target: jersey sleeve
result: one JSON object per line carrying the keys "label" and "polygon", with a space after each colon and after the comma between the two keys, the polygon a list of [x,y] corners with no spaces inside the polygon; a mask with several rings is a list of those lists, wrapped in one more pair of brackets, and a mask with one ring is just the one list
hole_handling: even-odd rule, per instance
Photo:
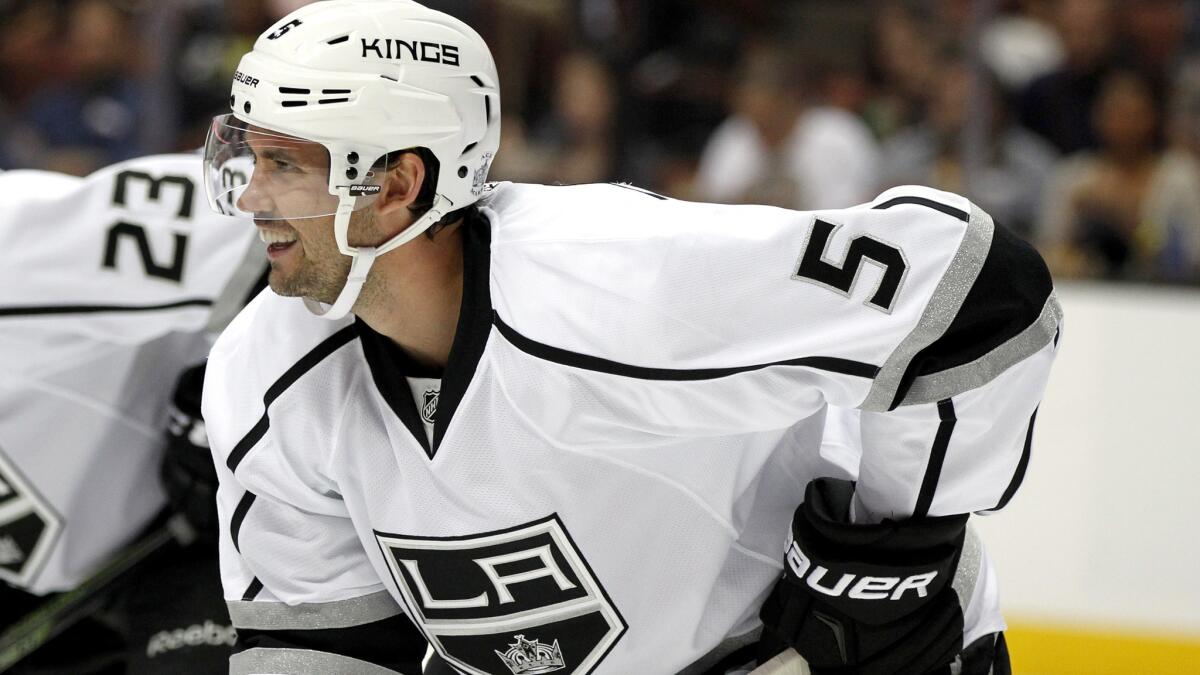
{"label": "jersey sleeve", "polygon": [[246,221],[210,214],[200,201],[201,162],[199,155],[174,154],[135,158],[78,178],[45,171],[20,170],[0,173],[0,550],[0,579],[38,594],[72,589],[138,535],[164,506],[164,495],[156,480],[173,383],[179,371],[203,359],[212,343],[208,335],[211,311],[238,270],[255,232]]}
{"label": "jersey sleeve", "polygon": [[337,500],[329,497],[328,514],[307,512],[270,496],[261,496],[243,487],[228,468],[219,464],[218,512],[221,521],[220,558],[221,574],[229,614],[240,638],[230,662],[230,673],[309,672],[418,673],[426,643],[386,590],[366,559],[348,514],[338,514]]}
{"label": "jersey sleeve", "polygon": [[884,362],[861,415],[862,462],[854,502],[856,519],[864,521],[995,511],[1007,506],[1022,482],[1031,455],[1036,414],[1044,392],[1061,333],[1062,314],[1047,268],[1034,249],[972,205],[966,235],[953,262],[927,305],[918,324]]}
{"label": "jersey sleeve", "polygon": [[805,212],[750,206],[721,206],[678,202],[620,186],[589,186],[550,206],[550,213],[565,213],[569,201],[596,205],[579,216],[583,223],[541,225],[540,199],[559,200],[558,194],[503,194],[495,205],[500,224],[494,237],[493,296],[500,334],[514,349],[537,359],[537,378],[507,375],[509,392],[552,412],[558,404],[542,390],[602,390],[605,406],[589,408],[587,430],[552,419],[543,432],[573,435],[561,441],[583,443],[650,434],[672,436],[725,435],[786,427],[818,414],[828,405],[862,410],[862,511],[871,516],[959,512],[997,508],[1020,480],[1031,418],[1045,386],[1062,316],[1046,266],[1033,248],[993,222],[989,215],[961,196],[913,186],[891,189],[869,203],[849,209]]}
{"label": "jersey sleeve", "polygon": [[855,497],[855,518],[861,521],[992,511],[1005,507],[1021,484],[1030,456],[1036,415],[1057,347],[1052,341],[985,384],[932,402],[908,404],[888,412],[861,412],[862,459]]}
{"label": "jersey sleeve", "polygon": [[[353,375],[338,358],[351,341],[352,326],[321,321],[314,332],[280,330],[269,348],[253,340],[263,333],[249,328],[262,319],[279,329],[289,317],[280,307],[306,311],[297,303],[289,303],[266,291],[252,302],[222,334],[210,355],[204,387],[203,412],[219,480],[218,501],[220,563],[225,599],[240,640],[230,663],[231,673],[311,672],[418,673],[426,643],[386,589],[363,548],[339,488],[326,469],[329,455],[321,440],[338,413],[326,408],[307,416],[301,408],[304,389],[316,378],[325,387],[340,387]],[[273,419],[281,408],[293,411],[281,419]]]}

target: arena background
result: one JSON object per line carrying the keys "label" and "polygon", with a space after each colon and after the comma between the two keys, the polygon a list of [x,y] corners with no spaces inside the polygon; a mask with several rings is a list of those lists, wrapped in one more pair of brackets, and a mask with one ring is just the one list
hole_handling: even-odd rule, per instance
{"label": "arena background", "polygon": [[[630,181],[681,199],[767,203],[803,209],[851,206],[894,184],[919,183],[966,194],[1040,249],[1055,273],[1067,318],[1063,349],[1038,420],[1035,450],[1024,487],[1008,510],[980,523],[1000,569],[1016,673],[1200,673],[1200,541],[1194,515],[1200,511],[1200,366],[1194,356],[1200,332],[1200,4],[1184,0],[428,0],[480,28],[496,55],[503,91],[504,136],[492,179],[545,182]],[[126,157],[198,147],[212,115],[223,111],[233,66],[261,30],[302,2],[288,0],[0,0],[0,168],[42,168],[81,174]]]}

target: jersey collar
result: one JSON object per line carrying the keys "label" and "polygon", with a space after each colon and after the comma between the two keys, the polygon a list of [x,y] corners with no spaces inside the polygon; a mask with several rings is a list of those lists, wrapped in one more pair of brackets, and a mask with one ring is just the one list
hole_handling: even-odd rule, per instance
{"label": "jersey collar", "polygon": [[477,209],[471,209],[463,225],[464,267],[463,292],[458,323],[447,366],[443,374],[432,446],[428,442],[415,402],[405,381],[405,377],[430,377],[429,373],[420,369],[404,351],[391,340],[374,331],[364,321],[356,320],[355,324],[374,383],[388,405],[432,460],[474,375],[491,330],[493,312],[489,286],[491,225],[486,216]]}

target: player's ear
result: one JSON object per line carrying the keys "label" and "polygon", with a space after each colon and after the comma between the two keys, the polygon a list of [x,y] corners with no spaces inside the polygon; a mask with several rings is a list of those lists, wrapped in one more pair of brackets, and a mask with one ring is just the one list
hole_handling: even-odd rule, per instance
{"label": "player's ear", "polygon": [[372,207],[381,215],[392,213],[400,209],[406,209],[418,200],[426,173],[423,161],[415,152],[403,152],[380,179],[381,190]]}

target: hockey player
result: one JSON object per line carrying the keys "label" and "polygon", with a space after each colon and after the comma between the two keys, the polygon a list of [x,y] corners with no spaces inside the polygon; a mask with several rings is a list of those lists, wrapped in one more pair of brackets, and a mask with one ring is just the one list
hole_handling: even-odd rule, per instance
{"label": "hockey player", "polygon": [[[199,154],[151,156],[123,162],[82,178],[41,171],[13,171],[0,174],[0,581],[0,664],[0,671],[40,641],[40,631],[53,632],[84,614],[101,609],[104,628],[96,621],[23,660],[15,672],[86,673],[116,667],[125,673],[211,672],[212,662],[225,662],[234,636],[222,603],[204,603],[204,589],[216,587],[215,546],[156,550],[151,564],[139,566],[136,582],[121,590],[99,582],[115,559],[119,565],[145,549],[130,544],[153,523],[166,506],[166,494],[158,479],[173,388],[183,369],[202,360],[211,344],[209,330],[239,308],[264,268],[260,259],[242,267],[254,233],[244,222],[212,213],[203,203]],[[182,411],[175,411],[176,444],[205,436]],[[180,463],[209,456],[185,449],[169,472],[170,482],[188,488]],[[175,393],[176,402],[198,416],[199,386]],[[8,642],[15,623],[36,618],[24,641]]]}
{"label": "hockey player", "polygon": [[[1005,671],[993,580],[966,525],[969,513],[1003,508],[1022,480],[1035,413],[1056,348],[1060,311],[1039,256],[963,197],[921,188],[896,188],[859,207],[816,212],[679,202],[626,185],[546,186],[484,183],[501,132],[497,75],[486,44],[463,23],[406,0],[330,0],[295,11],[263,34],[237,67],[228,114],[215,119],[206,152],[210,198],[217,209],[252,215],[266,245],[270,287],[232,322],[210,354],[203,409],[220,478],[221,564],[226,600],[241,639],[230,670],[237,673],[416,672],[423,645],[407,629],[409,619],[454,671],[487,674],[721,672],[740,663],[737,648],[757,641],[761,660],[786,647],[798,651],[818,673],[904,673]],[[830,477],[816,458],[829,405],[856,409],[857,482]]]}

